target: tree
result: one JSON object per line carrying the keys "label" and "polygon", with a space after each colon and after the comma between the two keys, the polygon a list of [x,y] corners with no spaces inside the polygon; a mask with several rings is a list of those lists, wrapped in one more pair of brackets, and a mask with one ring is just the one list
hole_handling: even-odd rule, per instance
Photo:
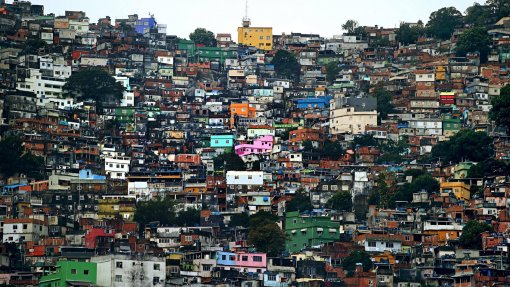
{"label": "tree", "polygon": [[456,163],[467,160],[478,162],[493,156],[494,151],[493,149],[492,138],[488,136],[485,132],[477,132],[470,130],[461,130],[447,141],[441,142],[435,145],[432,149],[431,154],[432,158],[440,160],[444,162],[452,162]]}
{"label": "tree", "polygon": [[497,21],[506,16],[510,16],[510,2],[507,0],[487,0],[486,3],[487,6],[490,7],[491,12],[494,18],[492,20]]}
{"label": "tree", "polygon": [[232,152],[228,153],[224,153],[218,156],[213,159],[214,165],[214,166],[216,170],[225,169],[225,171],[233,170],[236,171],[242,171],[246,170],[246,166],[242,159],[236,154]]}
{"label": "tree", "polygon": [[510,132],[510,85],[507,85],[501,89],[499,96],[493,97],[491,101],[492,107],[489,113],[490,119],[494,121],[497,125],[505,127]]}
{"label": "tree", "polygon": [[189,36],[190,40],[194,42],[196,44],[200,44],[209,47],[215,47],[217,42],[214,33],[205,29],[206,28],[196,28]]}
{"label": "tree", "polygon": [[243,213],[238,214],[234,214],[231,218],[229,224],[230,227],[242,226],[243,227],[248,227],[249,223],[249,218],[248,214],[243,212]]}
{"label": "tree", "polygon": [[359,25],[357,21],[355,20],[349,19],[351,20],[347,20],[342,26],[341,25],[342,29],[346,30],[348,34],[355,34],[356,28],[358,28]]}
{"label": "tree", "polygon": [[335,61],[325,64],[327,65],[325,66],[326,72],[326,78],[329,83],[333,83],[341,70],[341,69],[339,66],[339,62]]}
{"label": "tree", "polygon": [[22,51],[20,53],[21,55],[38,54],[40,50],[47,51],[48,49],[48,45],[44,40],[36,38],[37,39],[29,39],[24,43],[22,47]]}
{"label": "tree", "polygon": [[31,152],[24,150],[22,140],[15,136],[8,136],[0,141],[0,173],[5,177],[9,177],[17,174],[25,174],[27,177],[39,180],[44,178],[44,158],[33,155]]}
{"label": "tree", "polygon": [[417,41],[420,35],[423,34],[423,28],[419,26],[415,26],[411,27],[410,24],[406,23],[401,23],[399,29],[397,29],[396,34],[396,40],[400,43],[405,44],[403,45],[415,44]]}
{"label": "tree", "polygon": [[304,192],[306,191],[298,190],[296,194],[293,197],[291,201],[286,203],[286,210],[287,212],[296,211],[302,211],[311,210],[313,209],[313,205],[311,203],[309,196]]}
{"label": "tree", "polygon": [[306,140],[302,142],[303,150],[303,151],[308,152],[314,152],[315,149],[313,145],[312,141],[308,140]]}
{"label": "tree", "polygon": [[370,46],[373,47],[378,48],[382,48],[391,46],[391,44],[388,38],[384,37],[375,37],[372,41],[371,39]]}
{"label": "tree", "polygon": [[454,7],[445,7],[431,13],[427,26],[429,33],[433,36],[443,40],[449,39],[455,29],[462,26],[463,22],[463,17],[461,13]]}
{"label": "tree", "polygon": [[463,248],[468,249],[478,249],[478,250],[482,249],[482,242],[481,233],[488,231],[489,232],[493,231],[493,227],[485,223],[481,223],[477,221],[472,220],[467,223],[462,229],[462,233],[459,239],[459,243]]}
{"label": "tree", "polygon": [[115,102],[121,99],[125,89],[121,83],[116,81],[109,73],[101,69],[95,68],[90,68],[74,73],[68,78],[66,83],[63,88],[68,94],[81,101],[88,100],[94,100],[96,103],[96,110],[101,111],[104,103]]}
{"label": "tree", "polygon": [[332,141],[326,140],[322,149],[319,150],[321,157],[330,158],[328,159],[336,160],[342,156],[343,152],[343,150],[339,141]]}
{"label": "tree", "polygon": [[380,124],[381,120],[383,120],[387,119],[389,113],[395,113],[395,109],[393,103],[392,104],[394,94],[382,88],[376,88],[373,94],[376,97],[377,101],[378,123]]}
{"label": "tree", "polygon": [[281,255],[285,248],[285,244],[287,237],[286,235],[275,222],[268,222],[268,223],[251,228],[250,229],[248,235],[248,243],[254,245],[257,251],[267,253],[268,256],[276,257]]}
{"label": "tree", "polygon": [[470,167],[467,177],[470,178],[483,178],[489,176],[500,176],[504,175],[506,176],[510,175],[510,166],[503,161],[492,158],[488,158]]}
{"label": "tree", "polygon": [[477,52],[480,54],[480,58],[481,62],[486,62],[490,51],[491,39],[487,32],[486,28],[480,27],[474,27],[462,33],[456,45],[456,52],[457,56],[466,56],[467,53]]}
{"label": "tree", "polygon": [[396,201],[411,201],[413,197],[413,193],[424,191],[428,193],[439,191],[440,187],[439,183],[429,174],[424,174],[412,179],[414,180],[410,183],[406,183],[398,187],[391,200],[388,204],[393,207]]}
{"label": "tree", "polygon": [[144,230],[145,226],[151,222],[158,222],[163,225],[174,224],[175,220],[175,205],[174,201],[167,197],[163,199],[159,198],[159,197],[149,201],[141,201],[137,204],[134,218],[136,222],[138,222],[140,227],[140,231]]}
{"label": "tree", "polygon": [[343,269],[347,272],[347,277],[352,277],[354,274],[354,272],[358,263],[362,263],[363,271],[368,272],[372,267],[372,261],[370,255],[365,251],[361,251],[357,250],[352,252],[342,261],[342,265]]}
{"label": "tree", "polygon": [[277,216],[269,212],[265,211],[260,211],[250,216],[249,217],[248,224],[249,222],[249,227],[252,228],[270,223],[274,223],[278,220]]}
{"label": "tree", "polygon": [[295,56],[291,52],[284,50],[279,50],[274,57],[271,62],[274,66],[276,72],[278,76],[293,80],[298,82],[301,69],[301,67]]}
{"label": "tree", "polygon": [[179,212],[173,223],[178,226],[195,226],[200,225],[200,211],[196,209],[192,208],[193,209],[188,209],[184,211]]}
{"label": "tree", "polygon": [[464,20],[465,24],[470,25],[468,26],[474,27],[479,26],[484,27],[490,19],[491,14],[490,7],[475,2],[474,4],[466,9]]}
{"label": "tree", "polygon": [[341,191],[336,193],[327,201],[326,205],[327,207],[335,210],[344,211],[352,211],[353,204],[352,197],[351,193],[347,191]]}
{"label": "tree", "polygon": [[369,134],[364,134],[362,135],[357,135],[353,140],[351,144],[353,148],[359,147],[370,146],[378,146],[377,140],[371,135]]}
{"label": "tree", "polygon": [[440,185],[438,181],[433,178],[430,174],[425,174],[419,176],[413,180],[412,184],[412,188],[414,192],[420,191],[423,190],[428,192],[429,193],[435,192],[439,191],[440,187]]}

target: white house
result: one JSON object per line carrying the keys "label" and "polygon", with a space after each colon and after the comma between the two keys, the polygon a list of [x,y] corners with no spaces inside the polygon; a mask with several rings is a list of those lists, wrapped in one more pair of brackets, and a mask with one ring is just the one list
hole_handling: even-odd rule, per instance
{"label": "white house", "polygon": [[125,287],[136,286],[165,286],[166,270],[166,261],[164,257],[142,256],[120,255],[107,255],[105,256],[96,256],[91,258],[91,262],[96,262],[98,271],[97,276],[97,286],[103,286]]}
{"label": "white house", "polygon": [[403,251],[402,250],[402,244],[401,240],[397,239],[385,238],[367,238],[364,243],[364,245],[365,251],[370,252],[382,252],[389,251],[394,253]]}
{"label": "white house", "polygon": [[105,171],[106,175],[113,179],[124,179],[126,178],[126,174],[129,172],[130,168],[130,163],[131,159],[130,157],[122,156],[106,156],[105,159]]}
{"label": "white house", "polygon": [[227,180],[227,185],[248,186],[259,186],[263,185],[263,183],[264,175],[262,171],[227,171],[227,175],[226,182]]}
{"label": "white house", "polygon": [[48,236],[48,228],[47,224],[43,221],[31,218],[18,218],[14,219],[5,219],[3,227],[3,235],[2,242],[13,242],[18,243],[21,241],[25,242],[30,241],[34,242],[36,245],[39,241],[40,237],[44,236]]}

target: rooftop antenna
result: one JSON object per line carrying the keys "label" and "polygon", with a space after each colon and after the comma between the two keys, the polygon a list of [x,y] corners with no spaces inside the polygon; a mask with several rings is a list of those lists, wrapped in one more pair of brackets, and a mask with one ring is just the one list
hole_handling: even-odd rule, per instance
{"label": "rooftop antenna", "polygon": [[243,27],[249,27],[251,23],[250,19],[248,17],[248,0],[246,0],[245,5],[245,15],[243,19]]}

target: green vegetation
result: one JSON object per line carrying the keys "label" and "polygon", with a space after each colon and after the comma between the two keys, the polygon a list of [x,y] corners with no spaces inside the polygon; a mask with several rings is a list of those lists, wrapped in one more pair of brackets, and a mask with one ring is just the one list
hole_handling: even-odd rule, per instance
{"label": "green vegetation", "polygon": [[9,177],[18,174],[24,174],[30,178],[34,178],[38,180],[45,178],[44,171],[44,158],[36,156],[23,148],[23,143],[20,138],[13,136],[9,136],[0,141],[0,173],[5,177]]}
{"label": "green vegetation", "polygon": [[219,170],[223,169],[226,171],[232,170],[235,171],[242,171],[246,170],[246,166],[245,164],[239,156],[233,152],[229,152],[231,153],[224,153],[218,156],[213,159],[215,170]]}
{"label": "green vegetation", "polygon": [[96,101],[96,111],[101,112],[104,103],[115,102],[121,99],[125,90],[121,83],[117,82],[107,71],[96,68],[90,68],[74,73],[68,78],[66,83],[63,88],[68,94],[81,101],[92,100]]}
{"label": "green vegetation", "polygon": [[300,70],[301,72],[301,67],[296,58],[291,52],[284,50],[279,50],[274,57],[271,62],[274,66],[276,72],[278,76],[292,80],[297,81],[299,80]]}
{"label": "green vegetation", "polygon": [[489,232],[493,231],[493,227],[485,223],[481,223],[477,221],[470,221],[462,228],[462,234],[459,239],[459,243],[463,248],[468,249],[478,249],[478,250],[482,249],[482,242],[481,233],[488,231]]}
{"label": "green vegetation", "polygon": [[505,127],[510,132],[510,85],[507,85],[501,89],[499,96],[493,97],[491,101],[492,107],[489,114],[490,119],[494,121],[497,125]]}
{"label": "green vegetation", "polygon": [[446,40],[450,38],[455,29],[461,27],[463,23],[463,17],[461,13],[454,7],[445,7],[431,13],[429,20],[427,24],[427,29],[429,34],[439,39]]}
{"label": "green vegetation", "polygon": [[351,193],[347,191],[341,191],[336,193],[327,201],[326,206],[327,207],[335,210],[342,211],[352,211],[353,204],[352,197]]}
{"label": "green vegetation", "polygon": [[365,251],[352,251],[342,262],[342,266],[348,277],[352,277],[354,274],[355,269],[356,271],[356,264],[361,263],[363,268],[363,271],[367,272],[371,269],[373,264],[369,253]]}
{"label": "green vegetation", "polygon": [[327,65],[325,66],[326,72],[326,78],[329,83],[332,84],[335,80],[341,70],[341,69],[339,66],[339,62],[335,61],[325,64]]}
{"label": "green vegetation", "polygon": [[313,208],[309,195],[304,191],[299,189],[293,197],[291,201],[286,203],[286,211],[288,212],[295,211],[299,211],[312,210]]}
{"label": "green vegetation", "polygon": [[284,250],[287,237],[285,233],[276,223],[277,217],[267,212],[262,211],[250,216],[249,222],[248,243],[254,245],[257,251],[266,253],[270,256],[280,256]]}
{"label": "green vegetation", "polygon": [[478,162],[493,156],[493,149],[492,138],[483,132],[477,132],[470,130],[461,130],[447,141],[436,144],[432,149],[432,153],[431,154],[433,159],[439,159],[443,162],[448,162],[457,163],[466,160]]}
{"label": "green vegetation", "polygon": [[190,40],[194,42],[196,44],[200,44],[209,47],[215,47],[217,42],[214,33],[205,29],[206,28],[196,28],[189,36]]}
{"label": "green vegetation", "polygon": [[401,23],[400,27],[399,28],[396,32],[396,40],[400,43],[405,44],[403,45],[415,44],[420,36],[424,34],[425,34],[425,29],[421,26],[415,26],[411,27],[410,24],[406,23]]}
{"label": "green vegetation", "polygon": [[381,88],[376,88],[373,95],[376,97],[377,101],[378,123],[379,125],[381,122],[381,120],[386,120],[388,116],[388,114],[394,113],[395,109],[393,103],[392,104],[394,94]]}
{"label": "green vegetation", "polygon": [[467,53],[476,52],[480,53],[480,58],[481,62],[486,62],[490,51],[490,46],[492,42],[490,37],[488,34],[486,29],[482,27],[474,27],[462,33],[457,43],[456,50],[457,56],[466,56]]}

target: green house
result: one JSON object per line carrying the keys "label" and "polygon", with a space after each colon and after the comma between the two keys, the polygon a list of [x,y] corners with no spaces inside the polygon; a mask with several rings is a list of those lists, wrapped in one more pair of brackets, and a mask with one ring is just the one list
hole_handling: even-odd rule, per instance
{"label": "green house", "polygon": [[223,134],[221,135],[211,135],[210,140],[210,147],[213,148],[232,148],[234,143],[234,135],[230,134]]}
{"label": "green house", "polygon": [[187,52],[188,57],[191,57],[195,55],[196,49],[195,43],[193,41],[184,39],[180,39],[178,43],[178,49],[181,50],[186,50]]}
{"label": "green house", "polygon": [[459,132],[462,126],[462,123],[460,118],[456,118],[449,115],[445,115],[443,118],[442,124],[443,130],[443,135],[447,137],[450,137],[454,135],[458,132]]}
{"label": "green house", "polygon": [[336,221],[332,221],[330,216],[300,215],[299,212],[287,212],[285,219],[285,231],[288,237],[286,245],[286,249],[291,252],[300,252],[302,249],[327,243],[337,241],[341,238],[339,233],[340,223]]}
{"label": "green house", "polygon": [[122,124],[133,123],[134,121],[134,117],[135,111],[134,107],[117,107],[115,110],[115,118],[118,122]]}
{"label": "green house", "polygon": [[88,262],[64,261],[58,261],[56,264],[56,268],[55,272],[48,274],[43,275],[40,281],[39,287],[59,287],[76,286],[76,284],[83,284],[79,286],[85,286],[84,284],[96,285],[97,279],[97,267],[96,263]]}
{"label": "green house", "polygon": [[198,47],[198,57],[200,62],[217,62],[224,63],[226,59],[236,59],[237,57],[237,50],[227,48],[213,47]]}

